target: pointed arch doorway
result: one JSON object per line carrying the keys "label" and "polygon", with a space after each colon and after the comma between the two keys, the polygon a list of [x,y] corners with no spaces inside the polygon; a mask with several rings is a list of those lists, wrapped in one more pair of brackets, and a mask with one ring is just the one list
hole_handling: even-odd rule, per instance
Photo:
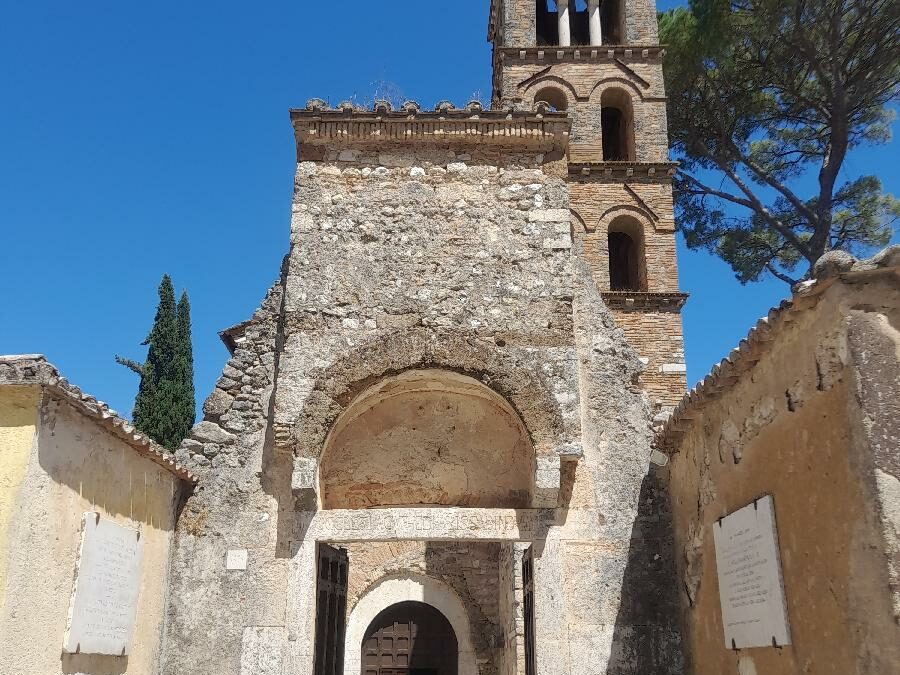
{"label": "pointed arch doorway", "polygon": [[365,632],[361,647],[361,675],[458,675],[458,643],[454,629],[448,620],[440,611],[428,604],[416,601],[403,601],[387,607],[374,618]]}

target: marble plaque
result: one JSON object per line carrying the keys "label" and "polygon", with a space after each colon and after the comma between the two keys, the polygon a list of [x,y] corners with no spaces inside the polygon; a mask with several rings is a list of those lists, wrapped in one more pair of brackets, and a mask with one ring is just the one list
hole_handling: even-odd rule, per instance
{"label": "marble plaque", "polygon": [[75,584],[63,648],[64,652],[124,656],[129,652],[136,615],[143,547],[143,539],[138,530],[121,526],[92,512],[84,513],[81,549],[76,570]]}
{"label": "marble plaque", "polygon": [[791,644],[781,571],[773,498],[766,496],[713,524],[717,572],[726,647],[730,649],[781,646]]}

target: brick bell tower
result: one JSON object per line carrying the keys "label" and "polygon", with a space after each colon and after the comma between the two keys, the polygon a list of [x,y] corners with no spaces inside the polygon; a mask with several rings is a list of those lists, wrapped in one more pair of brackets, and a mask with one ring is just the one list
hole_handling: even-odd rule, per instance
{"label": "brick bell tower", "polygon": [[641,381],[657,408],[675,406],[687,388],[680,312],[687,296],[679,291],[671,181],[676,165],[668,160],[666,108],[662,69],[663,50],[658,43],[655,0],[492,0],[488,38],[493,45],[493,105],[531,108],[543,102],[548,110],[567,111],[573,119],[567,154],[573,233],[576,247],[588,265],[610,310],[646,366]]}

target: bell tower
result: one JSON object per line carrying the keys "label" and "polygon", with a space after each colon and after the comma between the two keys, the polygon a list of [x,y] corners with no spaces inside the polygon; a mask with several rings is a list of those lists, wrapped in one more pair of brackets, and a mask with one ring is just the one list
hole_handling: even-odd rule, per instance
{"label": "bell tower", "polygon": [[641,380],[653,403],[662,408],[676,405],[685,391],[686,377],[680,312],[687,296],[679,291],[671,181],[676,165],[669,160],[662,64],[663,50],[658,44],[655,0],[492,0],[488,37],[493,45],[493,106],[567,112],[573,121],[567,151],[571,217],[576,248],[590,269],[607,305],[646,366]]}

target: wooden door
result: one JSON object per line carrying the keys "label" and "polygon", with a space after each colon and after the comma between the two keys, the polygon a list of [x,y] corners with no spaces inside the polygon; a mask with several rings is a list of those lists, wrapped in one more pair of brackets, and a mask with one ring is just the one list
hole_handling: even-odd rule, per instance
{"label": "wooden door", "polygon": [[534,582],[533,573],[534,569],[533,554],[533,546],[530,546],[523,555],[523,595],[525,670],[525,675],[536,675],[534,612]]}
{"label": "wooden door", "polygon": [[317,603],[314,675],[343,675],[348,571],[348,555],[346,549],[336,549],[325,544],[319,544],[318,549],[317,574]]}
{"label": "wooden door", "polygon": [[361,675],[457,675],[458,661],[458,642],[452,627],[447,619],[436,609],[424,603],[416,602],[403,602],[392,606],[381,612],[368,627],[363,640]]}

